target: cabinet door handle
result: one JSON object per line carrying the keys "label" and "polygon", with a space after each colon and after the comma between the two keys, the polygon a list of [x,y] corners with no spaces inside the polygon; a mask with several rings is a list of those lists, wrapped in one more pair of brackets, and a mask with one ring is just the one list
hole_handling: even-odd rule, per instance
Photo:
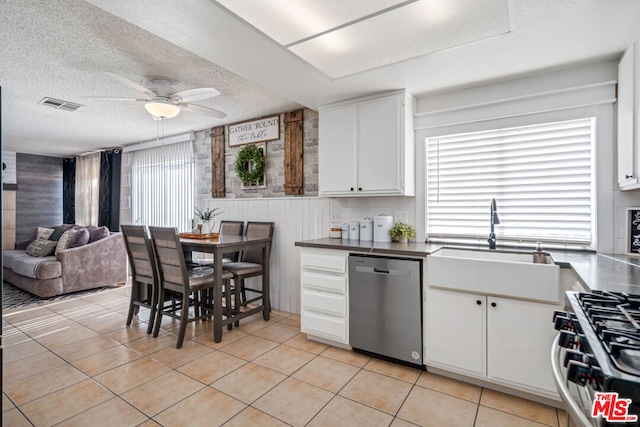
{"label": "cabinet door handle", "polygon": [[476,303],[477,305],[481,305],[482,304],[481,300],[477,300]]}
{"label": "cabinet door handle", "polygon": [[354,191],[354,188],[352,187],[351,186],[350,191]]}
{"label": "cabinet door handle", "polygon": [[496,307],[498,305],[494,302],[492,302],[491,305],[492,307]]}
{"label": "cabinet door handle", "polygon": [[625,179],[630,179],[634,177],[633,175],[625,175]]}
{"label": "cabinet door handle", "polygon": [[362,188],[360,187],[359,186],[358,191],[362,191]]}

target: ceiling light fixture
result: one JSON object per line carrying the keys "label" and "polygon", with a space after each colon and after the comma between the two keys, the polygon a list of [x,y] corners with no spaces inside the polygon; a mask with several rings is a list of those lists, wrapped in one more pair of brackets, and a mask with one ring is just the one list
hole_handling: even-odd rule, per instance
{"label": "ceiling light fixture", "polygon": [[162,118],[164,119],[168,118],[172,118],[178,115],[180,111],[179,107],[169,102],[159,99],[155,100],[144,105],[146,110],[151,114],[156,117]]}

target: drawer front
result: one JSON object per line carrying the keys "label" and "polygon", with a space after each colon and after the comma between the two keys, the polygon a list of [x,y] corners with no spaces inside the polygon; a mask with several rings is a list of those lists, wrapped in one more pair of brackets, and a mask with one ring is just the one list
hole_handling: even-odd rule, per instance
{"label": "drawer front", "polygon": [[331,272],[345,274],[347,269],[347,254],[339,251],[318,251],[304,250],[301,255],[301,263],[303,269],[311,269]]}
{"label": "drawer front", "polygon": [[314,291],[307,289],[302,289],[301,302],[303,310],[308,309],[320,311],[326,313],[344,317],[347,312],[347,301],[346,296],[331,293]]}
{"label": "drawer front", "polygon": [[346,277],[312,272],[307,271],[303,271],[301,277],[301,283],[303,288],[308,287],[331,291],[343,294],[346,292]]}
{"label": "drawer front", "polygon": [[348,329],[347,320],[333,317],[309,311],[303,309],[301,317],[301,331],[308,334],[315,335],[343,343],[348,344]]}

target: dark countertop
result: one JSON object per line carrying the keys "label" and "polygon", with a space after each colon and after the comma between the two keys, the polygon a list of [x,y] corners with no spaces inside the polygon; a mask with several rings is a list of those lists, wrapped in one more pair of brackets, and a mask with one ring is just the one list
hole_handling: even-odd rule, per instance
{"label": "dark countertop", "polygon": [[[640,258],[626,255],[612,255],[590,252],[550,250],[550,253],[555,263],[564,268],[571,268],[585,286],[591,290],[604,290],[640,294]],[[439,250],[446,245],[434,243],[413,242],[409,243],[393,243],[365,242],[327,238],[314,239],[296,242],[295,246],[351,251],[371,254],[416,257],[425,257]],[[486,247],[472,247],[466,247],[487,250]],[[508,248],[502,249],[497,250],[515,251]]]}

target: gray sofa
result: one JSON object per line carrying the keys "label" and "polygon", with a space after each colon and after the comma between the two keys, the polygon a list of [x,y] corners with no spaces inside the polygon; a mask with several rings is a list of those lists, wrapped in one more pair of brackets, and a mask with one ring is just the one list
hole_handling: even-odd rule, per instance
{"label": "gray sofa", "polygon": [[[35,257],[30,255],[23,249],[3,250],[3,270],[4,280],[24,290],[43,298],[47,298],[63,294],[100,287],[124,283],[127,279],[127,257],[122,233],[112,233],[102,239],[77,247],[61,250],[55,256]],[[25,248],[25,242],[17,242],[15,248]]]}

